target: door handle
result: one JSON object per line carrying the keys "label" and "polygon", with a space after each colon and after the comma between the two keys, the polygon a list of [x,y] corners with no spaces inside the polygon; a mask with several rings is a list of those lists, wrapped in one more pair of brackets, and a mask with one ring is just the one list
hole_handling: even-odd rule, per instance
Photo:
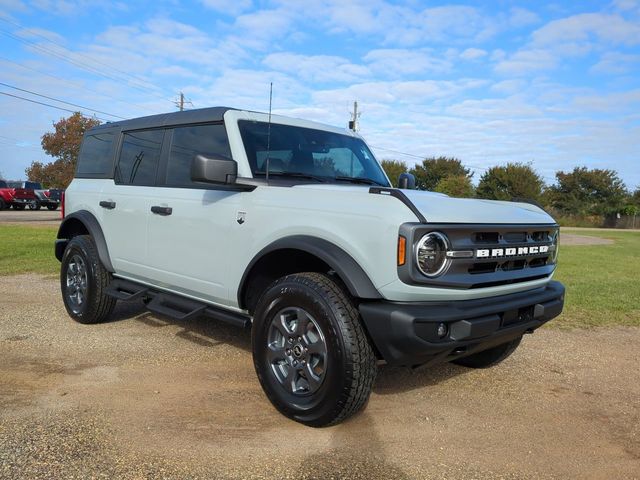
{"label": "door handle", "polygon": [[166,216],[171,215],[172,213],[172,209],[171,207],[153,206],[151,208],[151,212],[155,214]]}
{"label": "door handle", "polygon": [[109,209],[115,209],[116,205],[116,202],[112,201],[100,201],[99,204],[102,208]]}

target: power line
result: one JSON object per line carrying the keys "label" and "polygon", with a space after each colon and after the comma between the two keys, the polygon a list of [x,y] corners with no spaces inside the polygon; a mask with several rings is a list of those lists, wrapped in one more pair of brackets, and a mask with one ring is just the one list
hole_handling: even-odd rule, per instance
{"label": "power line", "polygon": [[[76,113],[78,111],[64,108],[46,103],[34,100],[4,92],[0,92],[0,95],[4,95],[10,97],[45,106],[64,111],[72,113]],[[94,115],[94,117],[102,121],[108,122],[108,120],[98,117]]]}
{"label": "power line", "polygon": [[[147,80],[141,77],[119,69],[106,63],[93,58],[80,52],[74,52],[76,55],[86,59],[96,64],[106,67],[110,70],[116,71],[125,76],[137,81],[141,85],[145,84],[155,88],[159,88]],[[28,32],[33,35],[41,38],[48,42],[67,50],[66,46],[47,37],[35,31]],[[7,18],[0,18],[0,20],[26,30],[31,27],[26,27],[15,21]]]}
{"label": "power line", "polygon": [[[118,82],[128,81],[128,80],[112,75],[92,66],[74,59],[68,56],[45,47],[29,40],[24,39],[4,30],[0,29],[0,33],[22,43],[30,45],[33,48],[41,52],[58,58],[92,74],[101,76],[110,80]],[[130,86],[140,91],[147,92],[165,101],[171,101],[165,97],[146,87],[141,87],[132,83]]]}
{"label": "power line", "polygon": [[76,107],[94,112],[99,113],[120,119],[125,120],[126,118],[106,112],[65,101],[52,97],[17,87],[1,82],[0,81],[0,85],[20,91],[51,100],[64,104]]}
{"label": "power line", "polygon": [[4,57],[0,55],[0,60],[4,61],[34,72],[57,79],[80,90],[82,90],[101,97],[116,101],[123,104],[132,106],[154,113],[158,113],[157,110],[152,109],[142,105],[121,100],[109,95],[93,90],[91,90],[76,82],[71,81],[65,78],[19,63]]}
{"label": "power line", "polygon": [[[372,148],[402,155],[422,160],[429,158],[426,156],[422,156],[408,153],[395,150],[382,147],[378,147],[373,145],[370,145]],[[464,162],[464,166],[474,169],[478,170],[487,171],[489,168],[470,165]]]}

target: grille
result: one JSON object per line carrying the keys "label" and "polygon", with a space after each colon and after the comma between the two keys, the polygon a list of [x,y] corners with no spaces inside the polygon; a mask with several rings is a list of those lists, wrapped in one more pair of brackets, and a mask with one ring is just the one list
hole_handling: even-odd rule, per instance
{"label": "grille", "polygon": [[558,225],[511,225],[405,224],[399,233],[415,244],[424,234],[433,231],[443,232],[448,238],[452,250],[468,254],[449,259],[449,267],[443,275],[430,279],[420,273],[414,266],[414,261],[409,262],[404,266],[398,268],[399,277],[406,283],[423,284],[469,289],[517,283],[548,277],[556,267],[553,261],[555,249],[554,240],[558,231]]}

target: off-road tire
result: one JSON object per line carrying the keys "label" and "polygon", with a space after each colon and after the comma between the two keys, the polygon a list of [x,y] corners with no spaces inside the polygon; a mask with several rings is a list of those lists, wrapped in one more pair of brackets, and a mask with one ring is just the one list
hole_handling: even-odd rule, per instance
{"label": "off-road tire", "polygon": [[[289,275],[281,278],[268,287],[261,297],[256,307],[252,329],[252,342],[254,366],[261,384],[268,398],[281,413],[294,420],[312,427],[323,427],[341,422],[364,407],[369,397],[377,374],[376,358],[359,318],[359,313],[349,295],[326,275],[311,272]],[[267,357],[270,327],[277,314],[290,308],[304,309],[312,317],[324,336],[327,361],[322,382],[315,392],[305,394],[291,393],[279,382]]]}
{"label": "off-road tire", "polygon": [[0,198],[0,211],[3,210],[5,210],[8,206],[4,199]]}
{"label": "off-road tire", "polygon": [[518,347],[523,337],[519,337],[511,341],[460,359],[453,361],[453,363],[470,368],[489,368],[503,361],[511,355]]}
{"label": "off-road tire", "polygon": [[51,205],[47,205],[47,209],[51,211],[54,211],[58,209],[58,205],[56,204],[53,205],[49,204]]}
{"label": "off-road tire", "polygon": [[[117,302],[113,297],[108,296],[105,292],[112,279],[111,275],[103,266],[92,238],[87,235],[73,237],[68,244],[64,252],[61,264],[60,282],[63,300],[67,312],[75,321],[85,324],[93,324],[101,322],[108,318]],[[70,269],[70,264],[83,262],[86,273],[86,292],[83,296],[84,300],[80,305],[73,303],[68,285],[68,273]]]}
{"label": "off-road tire", "polygon": [[41,209],[41,205],[39,201],[35,200],[28,204],[28,208],[31,210],[39,210]]}
{"label": "off-road tire", "polygon": [[25,210],[25,205],[23,204],[13,204],[13,208],[16,210]]}

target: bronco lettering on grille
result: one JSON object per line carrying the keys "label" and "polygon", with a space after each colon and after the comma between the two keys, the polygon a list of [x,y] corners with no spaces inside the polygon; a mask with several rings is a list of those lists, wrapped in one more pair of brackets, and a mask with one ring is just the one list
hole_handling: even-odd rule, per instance
{"label": "bronco lettering on grille", "polygon": [[481,249],[476,249],[476,258],[485,258],[508,257],[513,257],[527,255],[532,255],[548,253],[551,248],[547,244],[542,246],[518,247],[503,248]]}

